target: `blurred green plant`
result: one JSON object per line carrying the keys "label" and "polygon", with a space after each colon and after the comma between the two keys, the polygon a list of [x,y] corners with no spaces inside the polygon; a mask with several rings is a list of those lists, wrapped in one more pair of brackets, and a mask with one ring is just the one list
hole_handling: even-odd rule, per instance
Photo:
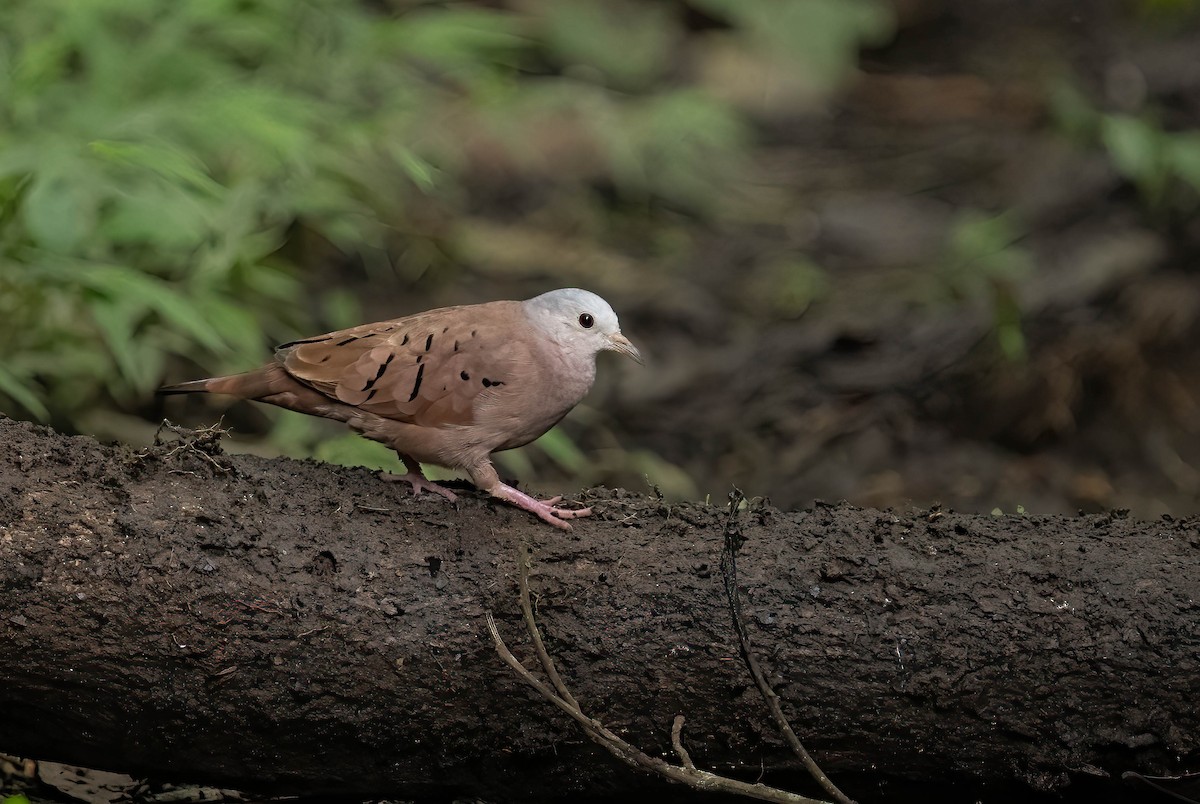
{"label": "blurred green plant", "polygon": [[[531,0],[508,9],[485,3],[425,4],[290,0],[8,0],[0,6],[0,322],[0,410],[53,422],[62,429],[81,429],[89,411],[140,409],[173,362],[185,362],[208,374],[247,368],[281,340],[354,323],[358,305],[337,279],[300,277],[317,261],[305,244],[326,243],[372,268],[405,266],[389,250],[421,254],[412,271],[454,260],[454,228],[435,221],[466,216],[475,175],[498,162],[519,172],[542,163],[553,171],[549,181],[579,196],[661,202],[700,216],[717,213],[754,139],[750,113],[704,82],[697,45],[718,36],[778,75],[809,75],[829,93],[853,69],[860,44],[887,35],[891,17],[885,0],[698,0],[697,6],[718,24],[692,32],[681,6],[618,0]],[[279,414],[273,440],[285,453],[304,454],[323,433]],[[552,435],[542,446],[553,463],[566,468],[579,464],[578,449],[564,436]],[[322,449],[330,460],[371,460],[338,440]],[[547,157],[576,152],[575,161]]]}
{"label": "blurred green plant", "polygon": [[766,311],[777,317],[786,319],[797,318],[804,314],[811,306],[829,295],[831,282],[827,272],[821,266],[804,255],[791,254],[769,255],[755,266],[747,281],[746,296],[752,304],[753,309]]}
{"label": "blurred green plant", "polygon": [[[0,333],[0,393],[32,415],[70,425],[78,412],[105,397],[129,406],[159,383],[167,360],[180,355],[218,372],[259,357],[267,344],[308,329],[323,310],[307,301],[291,264],[272,258],[297,220],[346,250],[380,245],[407,200],[434,187],[439,170],[403,144],[403,133],[418,127],[429,82],[419,78],[423,69],[440,69],[468,88],[492,74],[510,71],[506,56],[522,45],[505,14],[483,10],[384,18],[359,5],[326,0],[182,1],[166,4],[148,0],[13,0],[0,14],[0,317],[8,324]],[[346,297],[333,295],[333,304],[346,310]]]}
{"label": "blurred green plant", "polygon": [[1193,190],[1186,202],[1176,195],[1175,204],[1186,204],[1185,212],[1194,211],[1200,199],[1195,193],[1200,192],[1200,132],[1194,131],[1171,132],[1149,119],[1129,115],[1111,114],[1102,116],[1098,121],[1100,141],[1108,152],[1115,168],[1124,176],[1135,184],[1143,198],[1153,210],[1161,210],[1169,202],[1173,184],[1181,182]]}
{"label": "blurred green plant", "polygon": [[988,214],[969,209],[951,226],[945,250],[936,275],[939,296],[955,303],[976,302],[991,305],[993,331],[1002,354],[1010,360],[1023,360],[1026,356],[1026,345],[1021,323],[1021,313],[1017,292],[1023,280],[1032,273],[1034,262],[1028,250],[1019,245],[1026,233],[1014,212]]}
{"label": "blurred green plant", "polygon": [[729,22],[737,29],[746,31],[752,46],[800,68],[811,80],[824,86],[827,91],[837,87],[853,74],[858,62],[859,48],[865,44],[881,44],[893,35],[895,26],[893,5],[872,0],[805,0],[801,2],[780,2],[776,0],[694,0],[697,6]]}
{"label": "blurred green plant", "polygon": [[1158,218],[1191,216],[1200,206],[1200,130],[1169,130],[1160,122],[1154,109],[1150,106],[1136,113],[1103,112],[1073,85],[1062,81],[1051,94],[1051,110],[1060,129],[1082,147],[1100,147],[1106,152],[1115,170],[1136,188],[1149,213]]}
{"label": "blurred green plant", "polygon": [[396,32],[373,26],[367,14],[336,3],[234,2],[125,0],[23,2],[6,3],[0,28],[0,315],[7,324],[0,333],[0,391],[31,414],[68,424],[102,395],[127,405],[159,383],[167,359],[178,354],[207,365],[229,366],[235,354],[258,355],[268,335],[279,337],[308,318],[297,281],[284,267],[269,262],[294,220],[308,218],[333,239],[350,227],[359,238],[373,215],[358,189],[364,170],[382,170],[389,158],[400,172],[419,176],[412,162],[374,153],[365,134],[395,113],[376,111],[375,102],[407,108],[404,83],[387,79],[383,44]]}

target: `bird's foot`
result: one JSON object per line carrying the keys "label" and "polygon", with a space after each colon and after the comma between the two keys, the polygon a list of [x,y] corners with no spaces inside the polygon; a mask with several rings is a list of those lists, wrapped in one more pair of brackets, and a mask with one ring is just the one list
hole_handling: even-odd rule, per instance
{"label": "bird's foot", "polygon": [[571,525],[564,520],[588,516],[592,514],[592,508],[566,508],[555,505],[563,499],[561,495],[545,500],[538,500],[502,482],[490,492],[493,496],[511,503],[534,514],[544,521],[560,529],[571,530]]}
{"label": "bird's foot", "polygon": [[406,482],[410,484],[414,495],[419,495],[425,490],[439,495],[451,502],[456,502],[457,496],[450,490],[428,479],[419,471],[410,471],[402,476],[385,472],[381,472],[381,477],[385,480],[393,482]]}

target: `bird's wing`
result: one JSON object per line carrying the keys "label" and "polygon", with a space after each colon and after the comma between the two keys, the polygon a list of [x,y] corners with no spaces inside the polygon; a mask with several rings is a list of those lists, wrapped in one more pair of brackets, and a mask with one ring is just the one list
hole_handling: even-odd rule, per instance
{"label": "bird's wing", "polygon": [[529,358],[529,349],[522,336],[527,326],[519,302],[494,302],[486,304],[444,308],[398,319],[364,325],[286,344],[278,348],[276,357],[291,376],[331,398],[383,417],[430,427],[472,424],[477,404],[499,395]]}

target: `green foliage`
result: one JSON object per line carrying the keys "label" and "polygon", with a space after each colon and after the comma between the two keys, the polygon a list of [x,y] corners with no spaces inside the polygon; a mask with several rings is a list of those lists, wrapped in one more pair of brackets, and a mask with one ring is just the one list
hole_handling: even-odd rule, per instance
{"label": "green foliage", "polygon": [[768,258],[756,267],[748,282],[747,295],[755,308],[767,311],[781,318],[798,318],[813,304],[829,295],[830,280],[825,270],[819,265],[803,256],[788,254]]}
{"label": "green foliage", "polygon": [[[303,246],[312,241],[358,256],[368,268],[409,265],[388,259],[389,247],[417,255],[415,271],[453,259],[456,218],[470,208],[473,175],[491,159],[517,171],[542,165],[547,133],[587,167],[543,177],[562,197],[594,200],[571,213],[586,226],[602,218],[599,185],[642,211],[650,200],[697,217],[718,218],[754,138],[750,112],[705,81],[702,58],[714,41],[746,54],[768,73],[799,77],[828,94],[851,72],[860,44],[888,35],[892,17],[884,0],[699,0],[697,8],[726,24],[712,31],[692,32],[676,6],[631,0],[532,0],[509,10],[482,3],[420,5],[307,0],[10,0],[0,5],[0,322],[0,409],[78,428],[89,410],[137,410],[174,363],[194,365],[196,375],[240,370],[261,360],[273,343],[358,321],[358,303],[338,282],[303,273],[318,261]],[[823,275],[800,260],[769,269],[795,277],[780,313],[795,314],[823,290]],[[279,412],[271,441],[288,454],[305,454],[326,431]],[[338,439],[319,448],[327,459],[396,467],[356,441]],[[553,464],[577,473],[584,459],[569,438],[556,431],[538,443]],[[421,222],[427,209],[451,224],[427,235]]]}
{"label": "green foliage", "polygon": [[942,294],[957,302],[982,302],[991,306],[994,333],[1002,353],[1010,360],[1021,360],[1027,355],[1016,291],[1022,280],[1032,272],[1033,260],[1028,251],[1019,245],[1026,233],[1013,212],[989,216],[975,211],[968,211],[953,225],[938,274],[938,283]]}
{"label": "green foliage", "polygon": [[696,5],[748,32],[753,45],[787,60],[811,75],[813,79],[829,86],[839,85],[856,66],[859,47],[864,44],[880,44],[893,34],[894,22],[890,6],[869,0],[806,0],[802,2],[780,2],[776,0],[698,0]]}
{"label": "green foliage", "polygon": [[313,451],[313,457],[326,462],[349,466],[360,466],[372,469],[379,469],[392,473],[405,474],[405,469],[394,451],[384,445],[347,432],[320,442]]}
{"label": "green foliage", "polygon": [[1137,186],[1143,198],[1152,209],[1161,209],[1167,203],[1174,184],[1181,183],[1192,189],[1192,195],[1187,204],[1187,211],[1194,210],[1198,197],[1194,194],[1200,191],[1200,132],[1192,131],[1170,132],[1148,119],[1125,115],[1103,115],[1098,121],[1100,140],[1108,152],[1115,168]]}
{"label": "green foliage", "polygon": [[7,796],[0,800],[0,804],[30,804],[29,798],[23,794],[16,794]]}
{"label": "green foliage", "polygon": [[557,60],[571,66],[572,75],[584,80],[594,79],[622,89],[645,89],[664,76],[670,65],[670,58],[682,37],[682,32],[675,23],[673,10],[669,5],[638,2],[634,0],[560,0],[542,5],[542,23],[547,51]]}
{"label": "green foliage", "polygon": [[[468,84],[510,69],[501,62],[520,45],[502,14],[479,10],[447,16],[427,13],[389,20],[335,0],[234,2],[183,0],[166,5],[148,0],[13,0],[0,13],[0,315],[8,324],[0,333],[0,394],[31,415],[71,422],[79,411],[105,395],[124,405],[144,397],[162,378],[167,361],[180,355],[219,371],[259,359],[269,344],[313,325],[292,267],[271,258],[297,219],[341,246],[379,243],[399,200],[435,189],[438,169],[388,133],[414,129],[427,89],[416,79],[412,58],[424,58]],[[385,188],[395,189],[392,201],[380,202]]]}
{"label": "green foliage", "polygon": [[1052,110],[1063,131],[1084,146],[1097,145],[1106,151],[1115,170],[1135,186],[1148,211],[1155,216],[1191,216],[1200,206],[1200,132],[1193,130],[1168,131],[1158,120],[1153,108],[1147,108],[1136,114],[1101,112],[1073,86],[1059,85],[1052,95]]}
{"label": "green foliage", "polygon": [[947,254],[943,267],[943,279],[950,290],[960,298],[974,298],[988,293],[996,282],[1015,283],[1026,276],[1032,267],[1031,256],[1018,244],[1026,234],[1013,213],[986,214],[975,211],[967,211],[961,215],[951,228]]}

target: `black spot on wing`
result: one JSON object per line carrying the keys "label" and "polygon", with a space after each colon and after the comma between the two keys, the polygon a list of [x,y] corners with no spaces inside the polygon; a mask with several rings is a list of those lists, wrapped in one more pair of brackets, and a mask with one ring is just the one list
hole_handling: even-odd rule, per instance
{"label": "black spot on wing", "polygon": [[336,346],[343,346],[360,339],[365,339],[379,336],[378,333],[371,332],[360,336],[351,336],[337,343]]}
{"label": "black spot on wing", "polygon": [[394,358],[395,354],[391,354],[384,362],[380,364],[377,373],[374,378],[369,379],[362,390],[365,391],[370,390],[375,383],[381,378]]}
{"label": "black spot on wing", "polygon": [[501,386],[506,383],[503,381],[499,381],[491,380],[487,378],[482,378],[482,384],[486,389],[486,387]]}
{"label": "black spot on wing", "polygon": [[403,338],[402,343],[401,341],[401,346],[407,345],[410,339],[409,335],[406,333]]}
{"label": "black spot on wing", "polygon": [[461,371],[460,376],[463,381],[467,381],[470,379],[470,375],[465,371]]}
{"label": "black spot on wing", "polygon": [[430,350],[434,335],[430,333],[427,338],[425,346],[425,351],[427,352]]}
{"label": "black spot on wing", "polygon": [[418,371],[413,388],[408,401],[412,401],[417,397],[422,382],[425,366],[421,365]]}
{"label": "black spot on wing", "polygon": [[328,336],[320,337],[293,341],[280,345],[275,349],[281,350],[296,346],[324,342],[332,339],[329,335]]}

